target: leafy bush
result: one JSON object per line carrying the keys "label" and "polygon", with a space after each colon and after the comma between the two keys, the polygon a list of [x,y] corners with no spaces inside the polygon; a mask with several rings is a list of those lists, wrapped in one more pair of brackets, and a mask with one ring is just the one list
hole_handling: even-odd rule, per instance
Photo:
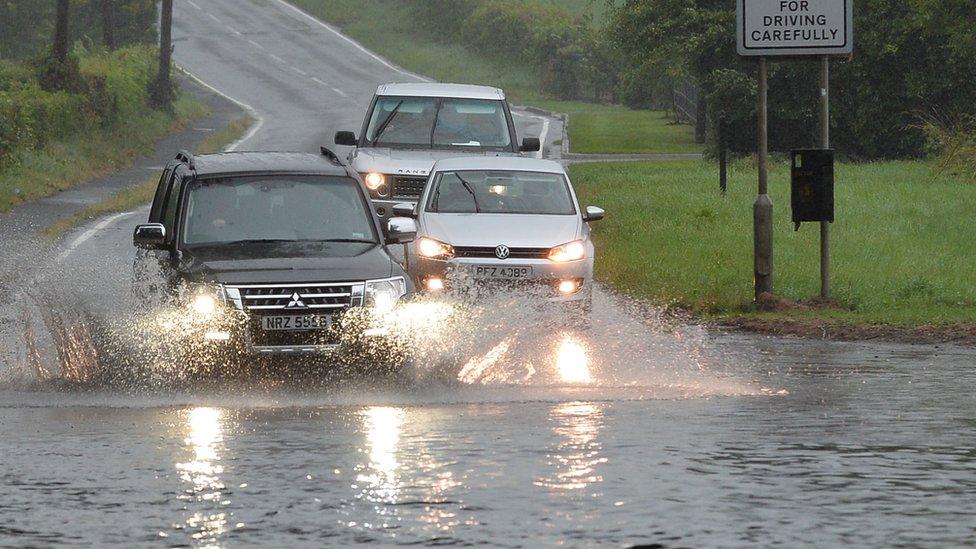
{"label": "leafy bush", "polygon": [[46,91],[42,86],[43,78],[50,75],[50,65],[43,63],[16,65],[8,62],[0,63],[0,167],[8,164],[15,158],[17,151],[41,148],[53,140],[92,131],[100,127],[108,128],[121,124],[150,110],[148,89],[155,75],[155,49],[147,46],[136,46],[112,52],[89,53],[82,50],[77,53],[77,82],[72,91]]}

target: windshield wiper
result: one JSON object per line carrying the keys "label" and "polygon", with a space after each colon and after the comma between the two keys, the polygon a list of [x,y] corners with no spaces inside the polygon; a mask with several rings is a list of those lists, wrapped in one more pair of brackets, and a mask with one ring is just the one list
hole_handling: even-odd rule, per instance
{"label": "windshield wiper", "polygon": [[317,242],[334,243],[352,243],[377,244],[375,240],[356,238],[331,238],[317,241]]}
{"label": "windshield wiper", "polygon": [[398,113],[400,108],[404,101],[400,99],[387,117],[383,121],[377,129],[373,137],[373,145],[378,144],[379,139],[388,127],[394,118]]}
{"label": "windshield wiper", "polygon": [[477,197],[475,192],[467,181],[458,174],[456,172],[454,175],[459,179],[462,184],[464,188],[472,197],[474,204],[476,213],[481,213],[481,212]]}

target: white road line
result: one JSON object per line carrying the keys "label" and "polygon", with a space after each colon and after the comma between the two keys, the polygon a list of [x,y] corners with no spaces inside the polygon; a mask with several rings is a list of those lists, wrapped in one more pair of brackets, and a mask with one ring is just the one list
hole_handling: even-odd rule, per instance
{"label": "white road line", "polygon": [[325,82],[316,77],[311,77],[310,79],[315,82],[325,87],[329,87],[329,85]]}
{"label": "white road line", "polygon": [[82,245],[108,226],[118,220],[136,213],[136,211],[129,211],[115,214],[104,219],[92,227],[85,231],[69,244],[57,257],[57,262],[61,262],[68,257]]}
{"label": "white road line", "polygon": [[339,89],[335,87],[331,87],[332,91],[345,98],[349,96],[346,93]]}
{"label": "white road line", "polygon": [[216,22],[220,23],[221,21],[221,20],[211,13],[207,12],[206,15],[210,18]]}
{"label": "white road line", "polygon": [[258,49],[262,50],[266,49],[261,44],[249,39],[248,41],[250,44]]}
{"label": "white road line", "polygon": [[202,11],[202,8],[192,0],[187,0],[188,4],[194,8]]}
{"label": "white road line", "polygon": [[280,4],[321,27],[327,30],[356,48],[360,51],[387,67],[399,73],[427,82],[431,82],[432,80],[423,76],[408,71],[394,65],[385,59],[370,51],[354,40],[340,32],[324,22],[293,5],[284,0],[275,0]]}
{"label": "white road line", "polygon": [[232,33],[236,35],[241,35],[242,33],[229,25],[225,25],[226,28]]}
{"label": "white road line", "polygon": [[307,76],[309,74],[299,68],[294,66],[291,66],[292,69],[297,73],[303,76]]}
{"label": "white road line", "polygon": [[330,85],[316,77],[311,77],[311,80],[323,86],[331,89],[335,93],[343,97],[349,97],[346,93],[339,89]]}
{"label": "white road line", "polygon": [[274,54],[269,54],[269,58],[270,57],[274,60],[282,64],[285,64],[285,61],[281,58]]}
{"label": "white road line", "polygon": [[222,92],[213,86],[207,83],[181,67],[180,68],[184,73],[196,82],[213,92],[236,104],[248,112],[251,117],[254,118],[255,122],[247,133],[237,141],[225,147],[225,151],[234,151],[245,142],[253,137],[264,125],[264,118],[251,106]]}

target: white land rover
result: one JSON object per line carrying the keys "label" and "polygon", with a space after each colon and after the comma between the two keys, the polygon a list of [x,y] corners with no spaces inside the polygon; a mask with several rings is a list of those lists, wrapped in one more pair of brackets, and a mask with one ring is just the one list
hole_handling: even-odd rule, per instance
{"label": "white land rover", "polygon": [[393,205],[407,202],[416,203],[424,189],[431,169],[435,162],[445,158],[476,155],[493,156],[518,156],[522,153],[540,151],[539,138],[527,138],[519,145],[511,111],[502,90],[490,87],[454,84],[423,83],[419,84],[385,84],[378,87],[369,109],[359,137],[349,131],[336,132],[335,139],[337,145],[354,146],[348,157],[350,166],[361,174],[381,218],[393,217]]}

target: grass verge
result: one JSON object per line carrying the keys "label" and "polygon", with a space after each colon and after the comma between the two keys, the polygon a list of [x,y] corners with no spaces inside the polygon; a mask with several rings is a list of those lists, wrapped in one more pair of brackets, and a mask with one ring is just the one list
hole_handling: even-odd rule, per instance
{"label": "grass verge", "polygon": [[863,164],[840,164],[837,168],[837,222],[832,226],[833,308],[820,308],[807,300],[819,294],[819,231],[811,224],[794,233],[790,220],[788,163],[775,162],[769,177],[775,212],[775,290],[789,304],[775,312],[758,312],[752,300],[752,205],[755,199],[755,165],[748,161],[737,162],[731,170],[728,196],[722,197],[718,190],[718,172],[713,164],[700,161],[662,163],[646,162],[579,165],[571,169],[582,202],[606,207],[609,216],[594,228],[600,259],[597,263],[597,276],[622,292],[689,310],[708,319],[741,322],[745,319],[779,322],[875,325],[907,327],[976,325],[976,217],[976,186],[937,174],[936,163],[907,161]]}
{"label": "grass verge", "polygon": [[[700,153],[702,148],[694,143],[690,127],[671,125],[662,112],[632,110],[621,106],[557,100],[542,93],[541,71],[519,60],[491,58],[459,45],[439,42],[417,26],[408,3],[392,0],[290,0],[311,15],[340,27],[342,31],[369,48],[408,70],[446,82],[492,85],[504,89],[510,101],[515,104],[536,106],[550,111],[570,114],[570,151],[578,153]],[[592,13],[598,17],[603,13],[600,5],[589,0],[554,0],[557,4],[579,13]]]}
{"label": "grass verge", "polygon": [[184,129],[190,123],[206,115],[206,106],[185,95],[175,105],[176,117],[157,111],[150,111],[106,132],[94,132],[50,143],[40,150],[21,152],[18,163],[0,172],[0,212],[8,211],[19,204],[54,194],[129,165],[132,158],[149,152],[156,142],[165,135]]}
{"label": "grass verge", "polygon": [[[44,231],[45,236],[53,239],[61,236],[79,225],[109,214],[128,211],[151,201],[158,183],[158,176],[154,176],[139,184],[122,190],[106,199],[52,225]],[[245,134],[254,121],[248,115],[236,120],[207,137],[194,151],[198,154],[208,154],[221,151],[225,146],[235,141]]]}

